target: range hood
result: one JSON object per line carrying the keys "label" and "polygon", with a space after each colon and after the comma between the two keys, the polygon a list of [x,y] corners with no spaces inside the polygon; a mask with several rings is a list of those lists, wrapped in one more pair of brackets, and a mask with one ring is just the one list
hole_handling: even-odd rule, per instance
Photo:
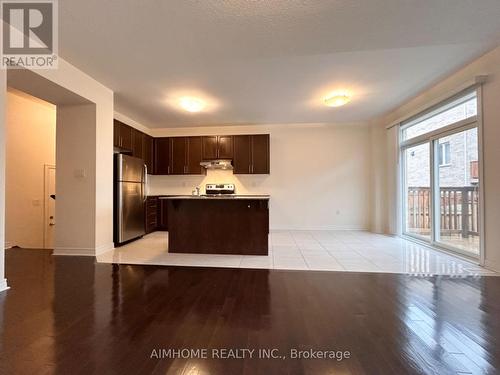
{"label": "range hood", "polygon": [[216,169],[221,170],[232,170],[233,168],[232,161],[227,159],[221,159],[217,160],[204,161],[200,162],[201,166],[207,169],[214,170]]}

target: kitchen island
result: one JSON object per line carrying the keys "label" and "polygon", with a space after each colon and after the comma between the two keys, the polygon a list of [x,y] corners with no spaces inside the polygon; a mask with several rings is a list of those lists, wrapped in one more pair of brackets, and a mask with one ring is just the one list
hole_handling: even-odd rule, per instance
{"label": "kitchen island", "polygon": [[168,252],[173,253],[230,254],[251,255],[268,255],[269,215],[268,205],[270,197],[266,195],[241,195],[197,196],[162,196],[158,199],[166,199],[168,203]]}

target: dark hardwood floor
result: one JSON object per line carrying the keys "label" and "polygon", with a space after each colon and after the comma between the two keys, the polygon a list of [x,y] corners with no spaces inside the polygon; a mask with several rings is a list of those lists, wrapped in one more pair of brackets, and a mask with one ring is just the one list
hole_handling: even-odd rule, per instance
{"label": "dark hardwood floor", "polygon": [[[0,294],[0,374],[175,374],[192,375],[217,374],[440,374],[498,374],[500,363],[500,277],[467,278],[436,277],[424,278],[384,274],[197,268],[97,264],[93,258],[51,256],[49,251],[12,249],[6,252],[6,272],[11,289]],[[278,349],[285,359],[213,359],[211,349]],[[307,350],[350,351],[350,358],[339,361],[332,359],[290,359],[290,349]],[[151,358],[154,349],[208,349],[208,359],[192,358],[165,359]]]}

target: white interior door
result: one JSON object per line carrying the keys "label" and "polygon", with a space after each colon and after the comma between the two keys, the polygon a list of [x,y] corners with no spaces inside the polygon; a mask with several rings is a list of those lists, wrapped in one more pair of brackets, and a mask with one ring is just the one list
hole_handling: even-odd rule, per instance
{"label": "white interior door", "polygon": [[45,165],[45,187],[44,208],[45,206],[44,215],[44,249],[54,249],[54,237],[56,220],[55,219],[55,200],[56,188],[55,184],[56,182],[55,178],[56,174],[56,167],[51,165]]}

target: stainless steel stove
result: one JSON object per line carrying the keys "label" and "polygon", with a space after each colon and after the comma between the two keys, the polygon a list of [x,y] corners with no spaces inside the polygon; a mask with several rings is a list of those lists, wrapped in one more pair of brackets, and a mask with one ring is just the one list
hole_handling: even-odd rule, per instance
{"label": "stainless steel stove", "polygon": [[228,195],[235,194],[235,188],[234,184],[206,184],[206,188],[205,191],[206,195]]}

